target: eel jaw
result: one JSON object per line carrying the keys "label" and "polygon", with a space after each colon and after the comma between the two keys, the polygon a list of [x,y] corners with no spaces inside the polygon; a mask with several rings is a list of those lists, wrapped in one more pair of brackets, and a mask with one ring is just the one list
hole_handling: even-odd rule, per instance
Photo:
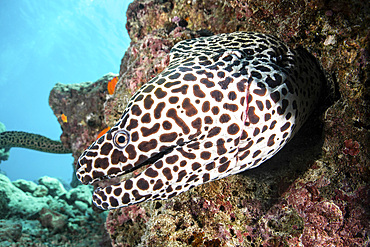
{"label": "eel jaw", "polygon": [[[155,154],[151,157],[139,164],[129,169],[121,171],[107,175],[97,176],[93,176],[94,178],[86,171],[88,165],[85,163],[83,158],[78,161],[78,168],[76,172],[78,178],[83,184],[87,185],[89,184],[94,186],[95,190],[94,189],[93,201],[98,208],[105,210],[110,209],[110,207],[105,207],[96,202],[98,195],[102,196],[102,193],[113,186],[111,185],[118,186],[124,183],[132,178],[139,176],[143,172],[144,172],[150,167],[157,161],[167,154],[171,153],[176,147],[185,145],[191,141],[176,145],[170,146],[163,151]],[[97,175],[97,173],[94,174],[94,170],[91,175]]]}
{"label": "eel jaw", "polygon": [[[96,207],[104,210],[108,210],[118,208],[107,204],[100,200],[107,197],[105,196],[118,187],[122,188],[124,183],[130,180],[134,179],[140,175],[153,165],[155,161],[153,163],[147,164],[144,162],[146,165],[139,164],[141,165],[135,169],[132,169],[128,172],[121,172],[117,174],[113,174],[109,176],[105,176],[97,178],[88,183],[94,186],[94,190],[92,199]],[[132,203],[128,204],[119,207],[131,205]]]}

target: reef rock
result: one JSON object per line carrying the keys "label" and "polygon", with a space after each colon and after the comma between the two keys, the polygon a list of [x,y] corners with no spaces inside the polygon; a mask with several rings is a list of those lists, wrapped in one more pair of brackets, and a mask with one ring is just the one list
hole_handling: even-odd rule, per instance
{"label": "reef rock", "polygon": [[48,188],[46,186],[42,185],[38,185],[35,190],[32,194],[34,197],[42,197],[46,196],[49,192]]}
{"label": "reef rock", "polygon": [[[64,145],[72,149],[72,154],[76,161],[83,150],[87,148],[96,138],[99,132],[107,127],[104,115],[104,104],[108,96],[107,85],[110,80],[117,75],[109,73],[95,82],[88,82],[64,85],[66,84],[57,83],[51,91],[49,97],[49,104],[58,120],[62,128],[63,132],[60,138]],[[71,185],[74,187],[80,184],[74,176]],[[67,117],[67,121],[62,120],[63,113]]]}
{"label": "reef rock", "polygon": [[80,185],[75,188],[71,189],[66,195],[66,200],[77,209],[82,212],[85,212],[91,210],[92,200],[91,202],[92,194],[92,187],[90,186],[84,186]]}
{"label": "reef rock", "polygon": [[51,196],[55,197],[56,196],[61,196],[61,195],[66,193],[67,192],[62,184],[58,179],[46,176],[39,178],[38,182],[40,185],[44,185],[48,190],[48,192]]}
{"label": "reef rock", "polygon": [[62,184],[57,179],[49,177],[43,177],[39,179],[44,185],[24,180],[19,180],[12,182],[4,175],[0,173],[0,246],[81,246],[97,246],[100,242],[105,244],[101,246],[111,246],[105,243],[106,230],[102,227],[106,217],[106,213],[97,213],[92,210],[91,205],[92,188],[89,186],[78,186],[72,190],[66,191]]}
{"label": "reef rock", "polygon": [[42,197],[38,198],[34,197],[31,195],[25,193],[25,192],[13,185],[9,178],[4,175],[0,174],[0,193],[2,192],[4,197],[9,201],[8,205],[9,211],[9,215],[25,215],[29,216],[38,213],[43,207],[47,207],[47,198]]}
{"label": "reef rock", "polygon": [[21,237],[22,233],[22,224],[17,223],[13,222],[6,221],[4,220],[0,220],[0,243],[5,241],[9,243],[10,245],[10,242],[16,241]]}
{"label": "reef rock", "polygon": [[28,192],[33,193],[37,188],[37,184],[31,181],[28,181],[23,179],[19,179],[13,182],[12,181],[13,185],[14,185],[20,189],[25,192]]}
{"label": "reef rock", "polygon": [[38,219],[43,227],[45,227],[49,228],[53,232],[62,231],[62,229],[66,226],[67,222],[67,216],[59,213],[54,212],[51,210],[46,208],[42,208],[42,209],[39,213],[39,217]]}
{"label": "reef rock", "polygon": [[5,192],[4,191],[0,191],[0,219],[5,218],[9,215],[9,206],[8,206],[10,199],[7,197]]}

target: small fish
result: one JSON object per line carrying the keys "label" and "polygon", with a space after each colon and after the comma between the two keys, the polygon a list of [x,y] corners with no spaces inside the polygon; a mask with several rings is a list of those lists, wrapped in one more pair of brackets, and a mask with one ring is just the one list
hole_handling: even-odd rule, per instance
{"label": "small fish", "polygon": [[97,139],[98,139],[102,136],[108,131],[110,130],[110,127],[107,127],[105,128],[98,134]]}
{"label": "small fish", "polygon": [[108,92],[111,96],[114,93],[116,85],[118,81],[118,77],[117,76],[115,77],[111,80],[109,81],[107,86]]}
{"label": "small fish", "polygon": [[61,116],[61,120],[65,123],[69,122],[68,121],[67,116],[63,113]]}

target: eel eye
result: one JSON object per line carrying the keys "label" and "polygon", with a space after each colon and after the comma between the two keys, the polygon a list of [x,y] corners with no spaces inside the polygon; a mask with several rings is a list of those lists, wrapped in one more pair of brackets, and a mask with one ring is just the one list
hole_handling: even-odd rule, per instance
{"label": "eel eye", "polygon": [[126,147],[129,141],[129,135],[127,131],[121,130],[119,131],[117,131],[114,136],[113,141],[116,147],[117,146],[118,148],[122,148]]}

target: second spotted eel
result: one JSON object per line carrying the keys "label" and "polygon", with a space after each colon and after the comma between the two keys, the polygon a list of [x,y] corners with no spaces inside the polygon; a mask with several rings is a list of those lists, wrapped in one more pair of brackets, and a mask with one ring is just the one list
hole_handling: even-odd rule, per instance
{"label": "second spotted eel", "polygon": [[121,118],[114,127],[92,144],[79,158],[77,168],[77,178],[85,184],[98,183],[103,180],[133,172],[140,168],[145,170],[128,180],[112,185],[96,188],[93,197],[94,204],[103,209],[112,209],[150,200],[167,199],[173,197],[198,185],[238,173],[258,166],[278,152],[293,136],[307,119],[318,101],[323,83],[323,74],[315,58],[302,48],[293,50],[276,38],[265,34],[249,32],[238,32],[182,41],[173,47],[170,54],[170,64],[165,70],[139,89],[129,102]]}
{"label": "second spotted eel", "polygon": [[0,133],[0,148],[7,148],[18,147],[36,150],[39,151],[51,153],[72,153],[71,149],[64,147],[61,141],[53,140],[41,135],[26,132],[18,131],[6,131]]}

